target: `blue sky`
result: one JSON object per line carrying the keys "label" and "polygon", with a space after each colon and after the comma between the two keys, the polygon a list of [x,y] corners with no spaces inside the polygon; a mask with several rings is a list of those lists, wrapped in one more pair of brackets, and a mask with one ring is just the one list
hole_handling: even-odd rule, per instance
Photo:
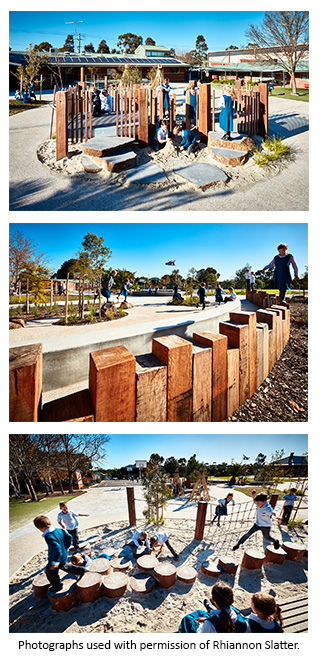
{"label": "blue sky", "polygon": [[181,51],[194,49],[196,37],[201,34],[205,37],[209,50],[223,50],[232,44],[239,46],[246,44],[245,31],[250,23],[256,23],[262,20],[264,11],[188,12],[174,11],[130,12],[126,11],[118,12],[95,11],[91,12],[77,10],[63,12],[57,11],[10,12],[10,47],[14,50],[24,50],[31,44],[48,41],[55,47],[62,46],[68,33],[74,34],[75,25],[66,25],[70,21],[84,21],[77,25],[77,29],[84,37],[81,46],[92,42],[96,49],[101,40],[105,39],[110,48],[116,47],[119,34],[131,32],[142,36],[144,41],[149,35],[159,44]]}
{"label": "blue sky", "polygon": [[176,259],[176,267],[185,278],[191,267],[200,268],[214,267],[221,274],[221,280],[229,278],[234,275],[236,270],[243,267],[248,261],[254,271],[263,268],[276,254],[276,248],[279,243],[284,242],[289,245],[289,250],[295,257],[300,273],[304,272],[305,267],[308,263],[307,250],[307,224],[255,223],[248,224],[180,223],[124,224],[120,223],[104,224],[78,223],[44,224],[15,223],[10,225],[10,234],[16,229],[36,242],[39,249],[47,254],[50,260],[49,264],[52,271],[57,270],[65,260],[75,257],[85,234],[90,232],[103,237],[105,244],[113,251],[109,266],[116,268],[124,268],[148,277],[161,276],[172,271],[172,267],[164,265],[166,261]]}
{"label": "blue sky", "polygon": [[195,453],[200,462],[230,462],[232,458],[237,462],[242,461],[243,454],[250,458],[249,463],[253,462],[260,452],[267,455],[268,460],[275,451],[284,449],[286,456],[292,452],[298,455],[308,452],[307,435],[208,435],[204,434],[196,435],[116,435],[112,434],[108,447],[108,453],[103,465],[107,468],[116,468],[133,463],[137,460],[149,460],[151,453],[157,453],[166,458],[173,456],[178,459],[182,457],[188,459]]}

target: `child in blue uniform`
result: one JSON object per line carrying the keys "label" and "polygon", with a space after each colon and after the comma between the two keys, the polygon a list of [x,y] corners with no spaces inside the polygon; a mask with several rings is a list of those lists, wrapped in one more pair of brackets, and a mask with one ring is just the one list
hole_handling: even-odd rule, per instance
{"label": "child in blue uniform", "polygon": [[169,94],[171,90],[171,89],[168,78],[167,77],[161,85],[160,84],[160,89],[163,93],[163,107],[165,115],[169,115],[169,107],[170,101]]}
{"label": "child in blue uniform", "polygon": [[206,284],[203,282],[200,287],[197,293],[199,297],[199,303],[197,303],[197,309],[199,306],[199,304],[202,305],[202,309],[205,309],[205,305],[206,287],[205,289]]}
{"label": "child in blue uniform", "polygon": [[207,612],[199,610],[189,614],[184,617],[179,627],[179,633],[229,633],[233,632],[240,633],[244,633],[249,632],[249,628],[248,623],[241,613],[232,605],[234,597],[232,588],[223,581],[219,581],[212,586],[211,595],[211,604],[206,598],[204,602]]}
{"label": "child in blue uniform", "polygon": [[283,622],[281,610],[274,597],[268,594],[261,592],[259,592],[252,595],[251,602],[252,613],[248,616],[249,628],[249,632],[254,633],[283,633]]}
{"label": "child in blue uniform", "polygon": [[220,127],[225,133],[222,138],[224,140],[232,140],[230,135],[233,130],[233,108],[235,97],[233,89],[231,85],[225,85],[222,90],[222,95],[219,101],[219,105],[221,109],[219,120]]}
{"label": "child in blue uniform", "polygon": [[216,302],[220,305],[223,300],[223,295],[226,295],[226,293],[218,283],[215,290],[215,302]]}
{"label": "child in blue uniform", "polygon": [[164,148],[169,138],[169,134],[167,122],[166,120],[162,120],[159,127],[156,132],[155,138],[154,139],[154,143],[155,151],[159,151],[160,149]]}
{"label": "child in blue uniform", "polygon": [[211,523],[212,523],[217,519],[218,519],[217,524],[218,527],[220,527],[220,517],[224,515],[226,516],[227,514],[227,507],[229,503],[232,503],[232,505],[235,505],[235,502],[233,498],[233,493],[228,493],[226,497],[223,499],[218,500],[218,505],[215,510],[215,515]]}
{"label": "child in blue uniform", "polygon": [[174,136],[183,137],[179,145],[181,150],[186,150],[187,154],[189,155],[197,149],[197,145],[196,138],[193,132],[189,130],[185,129],[178,125],[174,125],[173,132]]}
{"label": "child in blue uniform", "polygon": [[129,287],[130,283],[128,277],[123,284],[121,288],[120,294],[117,296],[117,300],[119,300],[121,295],[125,296],[124,297],[124,302],[127,302],[127,298],[129,291]]}
{"label": "child in blue uniform", "polygon": [[[197,96],[197,92],[198,88],[196,88],[194,81],[190,81],[188,86],[189,92],[190,90],[189,101],[190,108],[189,111],[189,119],[192,120],[196,120],[196,114]],[[186,91],[185,90],[184,95],[186,95]]]}
{"label": "child in blue uniform", "polygon": [[36,528],[40,530],[45,540],[48,547],[48,562],[45,571],[48,580],[54,591],[58,591],[63,588],[59,576],[59,570],[61,569],[68,573],[82,577],[85,571],[84,567],[74,565],[68,562],[68,550],[72,541],[72,537],[66,530],[59,528],[52,528],[50,519],[44,515],[38,515],[33,521]]}
{"label": "child in blue uniform", "polygon": [[285,495],[282,497],[285,502],[283,509],[283,514],[281,522],[286,525],[287,525],[290,518],[290,516],[294,506],[294,502],[297,500],[297,496],[295,493],[295,488],[290,488],[289,493]]}
{"label": "child in blue uniform", "polygon": [[270,268],[275,268],[274,277],[274,285],[279,291],[280,300],[285,303],[285,298],[286,290],[291,288],[292,277],[290,271],[290,264],[292,265],[294,272],[294,279],[298,279],[298,268],[292,254],[287,254],[288,245],[282,243],[277,247],[278,253],[272,260],[271,262],[262,269],[262,272]]}

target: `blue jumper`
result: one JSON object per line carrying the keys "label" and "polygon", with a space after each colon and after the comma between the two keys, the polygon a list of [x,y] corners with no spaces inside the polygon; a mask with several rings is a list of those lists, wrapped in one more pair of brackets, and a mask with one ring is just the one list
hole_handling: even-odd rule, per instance
{"label": "blue jumper", "polygon": [[185,129],[183,130],[182,131],[182,140],[180,143],[180,147],[187,147],[196,141],[196,138],[194,134],[190,130],[186,129]]}
{"label": "blue jumper", "polygon": [[51,566],[55,563],[63,564],[67,561],[68,557],[68,549],[71,545],[72,541],[72,537],[65,529],[57,528],[52,531],[48,532],[44,537],[48,547],[48,565]]}
{"label": "blue jumper", "polygon": [[231,95],[223,95],[224,101],[224,106],[220,112],[219,123],[222,130],[229,133],[233,131],[233,101]]}

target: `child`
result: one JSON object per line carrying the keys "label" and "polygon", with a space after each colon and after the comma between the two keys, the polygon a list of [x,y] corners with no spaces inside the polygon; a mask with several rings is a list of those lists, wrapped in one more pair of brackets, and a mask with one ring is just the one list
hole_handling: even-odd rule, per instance
{"label": "child", "polygon": [[287,254],[288,245],[282,243],[277,247],[278,253],[271,262],[262,269],[262,272],[270,268],[275,268],[274,277],[274,285],[276,289],[279,289],[279,294],[281,302],[285,303],[286,290],[291,288],[292,279],[289,266],[292,265],[294,272],[294,279],[298,279],[298,268],[292,254]]}
{"label": "child", "polygon": [[246,287],[249,292],[250,290],[250,280],[251,274],[249,269],[245,271]]}
{"label": "child", "polygon": [[188,632],[207,633],[232,633],[230,632],[242,633],[249,632],[249,626],[247,621],[237,609],[232,606],[234,597],[232,588],[223,581],[219,581],[212,586],[211,595],[212,605],[206,598],[204,602],[207,612],[200,610],[189,614],[184,617],[179,627],[179,632],[190,633]]}
{"label": "child", "polygon": [[297,499],[297,495],[295,494],[296,490],[295,488],[290,488],[289,493],[283,496],[283,500],[285,500],[285,503],[283,509],[283,514],[281,522],[286,525],[287,525],[290,518],[291,513],[294,506],[294,501],[298,500]]}
{"label": "child", "polygon": [[109,299],[111,296],[111,289],[115,282],[114,277],[116,276],[117,272],[116,270],[112,270],[108,277],[107,281],[104,285],[101,291],[101,294],[106,298],[106,302],[109,303]]}
{"label": "child", "polygon": [[237,297],[237,296],[233,288],[232,287],[228,289],[229,291],[229,296],[226,296],[224,300],[225,304],[226,303],[230,301],[235,301]]}
{"label": "child", "polygon": [[95,117],[100,117],[102,112],[101,107],[101,103],[100,94],[98,89],[95,89],[92,85],[91,90],[92,111],[92,115]]}
{"label": "child", "polygon": [[255,286],[255,275],[253,271],[250,274],[250,290],[253,291]]}
{"label": "child", "polygon": [[127,302],[127,297],[129,292],[128,288],[130,284],[128,277],[123,284],[119,295],[117,296],[117,300],[119,300],[121,295],[125,296],[124,297],[124,302]]}
{"label": "child", "polygon": [[168,78],[165,78],[163,83],[160,85],[160,89],[163,93],[163,107],[165,115],[169,115],[169,105],[170,103],[169,98],[169,94],[171,89]]}
{"label": "child", "polygon": [[137,531],[133,536],[132,541],[126,544],[131,547],[136,552],[139,547],[144,545],[149,553],[151,550],[149,539],[146,531],[140,531],[142,532]]}
{"label": "child", "polygon": [[[190,94],[189,95],[189,119],[192,120],[196,120],[196,114],[197,96],[197,92],[198,88],[196,88],[195,83],[194,81],[189,81],[188,89]],[[185,90],[184,95],[186,95],[186,91]]]}
{"label": "child", "polygon": [[249,628],[249,632],[256,633],[268,632],[271,633],[283,633],[283,621],[280,607],[276,602],[274,597],[266,593],[259,592],[252,595],[251,602],[252,613],[248,616]]}
{"label": "child", "polygon": [[168,126],[166,120],[161,120],[160,125],[157,131],[154,139],[155,151],[159,151],[160,149],[164,148],[169,138]]}
{"label": "child", "polygon": [[75,553],[77,554],[73,554],[70,558],[70,563],[81,567],[87,570],[89,569],[92,561],[88,555],[80,553]]}
{"label": "child", "polygon": [[197,293],[199,297],[199,303],[197,303],[197,309],[202,303],[202,310],[206,309],[205,308],[205,304],[206,288],[205,289],[206,284],[203,282],[200,287]]}
{"label": "child", "polygon": [[57,520],[59,524],[63,529],[67,530],[72,537],[73,544],[73,548],[76,549],[79,547],[78,525],[79,525],[77,518],[79,516],[84,516],[88,517],[90,515],[84,514],[78,514],[73,512],[69,509],[68,504],[64,502],[60,502],[59,505],[60,509],[61,509],[58,515]]}
{"label": "child", "polygon": [[177,554],[169,541],[169,539],[168,535],[164,532],[160,533],[161,532],[154,534],[150,539],[150,543],[151,551],[153,551],[156,545],[160,545],[160,549],[159,554],[162,550],[165,543],[167,547],[174,557],[175,561],[179,559],[179,555]]}
{"label": "child", "polygon": [[228,84],[223,87],[222,91],[222,95],[219,100],[218,104],[221,109],[220,115],[219,122],[221,128],[225,133],[221,138],[228,141],[232,139],[230,135],[233,130],[233,106],[235,98],[235,94],[233,89],[231,85]]}
{"label": "child", "polygon": [[256,506],[256,521],[249,531],[242,536],[238,542],[232,549],[233,552],[238,549],[240,545],[244,543],[251,535],[257,531],[262,531],[264,538],[273,542],[275,549],[279,549],[280,545],[279,540],[274,538],[270,535],[271,521],[272,516],[277,515],[267,500],[267,495],[263,493],[257,495],[255,489],[252,493],[253,500]]}
{"label": "child", "polygon": [[220,517],[223,515],[227,515],[227,507],[229,503],[232,503],[232,505],[235,505],[235,502],[233,498],[233,493],[228,493],[226,497],[223,499],[218,500],[218,505],[215,510],[215,515],[211,523],[215,522],[216,517],[217,519],[218,517],[217,526],[220,527]]}
{"label": "child", "polygon": [[193,152],[195,152],[197,148],[197,144],[195,135],[190,130],[184,129],[178,125],[174,125],[173,132],[174,136],[183,137],[179,145],[181,150],[186,150],[188,156]]}
{"label": "child", "polygon": [[40,515],[33,520],[35,527],[41,531],[48,547],[48,563],[45,570],[46,576],[54,591],[58,591],[62,589],[62,584],[59,577],[59,570],[61,569],[68,573],[82,577],[85,571],[83,567],[74,565],[68,562],[68,549],[71,545],[72,539],[71,535],[65,530],[58,528],[52,528],[50,519],[46,516]]}
{"label": "child", "polygon": [[17,89],[15,95],[15,99],[19,101],[22,101],[23,98],[21,94],[20,95],[20,91],[21,90]]}
{"label": "child", "polygon": [[225,291],[222,288],[219,284],[217,284],[215,292],[215,302],[216,302],[220,305],[223,300],[223,295],[226,295]]}

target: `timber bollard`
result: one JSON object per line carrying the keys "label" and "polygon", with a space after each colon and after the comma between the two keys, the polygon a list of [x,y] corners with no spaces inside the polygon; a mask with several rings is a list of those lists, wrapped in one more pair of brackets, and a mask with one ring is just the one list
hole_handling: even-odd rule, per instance
{"label": "timber bollard", "polygon": [[196,523],[194,539],[199,541],[203,539],[205,524],[206,519],[206,515],[208,503],[204,501],[199,501],[198,504],[197,510]]}
{"label": "timber bollard", "polygon": [[167,365],[167,416],[168,422],[190,422],[192,418],[192,344],[186,340],[182,339],[175,335],[168,335],[170,336],[155,338],[152,341],[152,351],[154,355]]}
{"label": "timber bollard", "polygon": [[134,491],[134,487],[127,487],[126,489],[129,520],[129,525],[132,526],[136,526],[136,517],[135,504]]}
{"label": "timber bollard", "polygon": [[32,344],[19,347],[11,348],[9,355],[9,422],[38,422],[39,412],[41,404],[42,384],[42,344]]}
{"label": "timber bollard", "polygon": [[90,355],[89,388],[95,414],[95,420],[98,422],[134,422],[135,418],[135,376],[136,362],[134,356],[122,345],[117,346],[93,352]]}
{"label": "timber bollard", "polygon": [[192,359],[193,363],[192,368],[192,383],[193,387],[192,396],[192,422],[211,422],[212,410],[212,350],[208,347],[198,344],[193,344],[192,351],[193,354]]}
{"label": "timber bollard", "polygon": [[227,336],[229,348],[239,348],[239,402],[240,406],[248,399],[249,395],[249,328],[248,324],[245,324],[229,321],[219,323],[219,329],[220,333]]}
{"label": "timber bollard", "polygon": [[249,397],[251,397],[255,392],[257,388],[257,341],[256,328],[257,320],[255,312],[230,312],[230,321],[238,323],[246,324],[248,325],[249,343]]}
{"label": "timber bollard", "polygon": [[218,333],[204,332],[193,333],[193,341],[212,348],[212,421],[219,422],[226,420],[227,416],[227,386],[228,382],[227,373],[227,337]]}

